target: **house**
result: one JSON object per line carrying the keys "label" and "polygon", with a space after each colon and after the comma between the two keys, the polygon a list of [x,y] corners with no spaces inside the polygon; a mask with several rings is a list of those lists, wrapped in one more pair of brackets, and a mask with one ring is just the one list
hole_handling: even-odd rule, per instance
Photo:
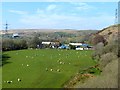
{"label": "house", "polygon": [[42,42],[43,45],[50,45],[52,43],[50,42]]}
{"label": "house", "polygon": [[16,33],[11,36],[14,38],[19,37],[19,35],[20,34]]}
{"label": "house", "polygon": [[82,45],[82,43],[69,43],[69,45],[78,46]]}
{"label": "house", "polygon": [[88,44],[82,43],[69,43],[69,45],[75,46],[75,50],[89,50],[90,46]]}
{"label": "house", "polygon": [[42,42],[43,47],[47,48],[45,47],[50,48],[58,48],[60,43],[56,41],[57,42],[52,42],[48,41],[50,42],[45,41],[47,42]]}
{"label": "house", "polygon": [[76,48],[76,50],[84,50],[84,48]]}

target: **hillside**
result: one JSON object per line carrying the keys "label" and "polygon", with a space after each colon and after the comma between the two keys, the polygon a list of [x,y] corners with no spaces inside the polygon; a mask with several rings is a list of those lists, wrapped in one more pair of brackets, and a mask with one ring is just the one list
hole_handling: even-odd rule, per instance
{"label": "hillside", "polygon": [[[59,41],[68,43],[71,42],[79,42],[86,41],[88,40],[90,35],[94,33],[98,32],[98,30],[80,30],[64,29],[22,29],[18,30],[8,30],[7,34],[8,34],[10,38],[12,35],[12,34],[17,33],[19,34],[20,38],[24,39],[23,38],[28,40],[30,38],[34,38],[32,37],[37,36],[39,39],[44,40],[48,40],[46,41],[51,40],[59,40]],[[6,32],[1,32],[3,38],[6,38],[6,35],[4,33]]]}
{"label": "hillside", "polygon": [[97,49],[94,50],[95,59],[97,59],[99,64],[100,64],[100,67],[102,71],[100,75],[90,78],[87,79],[84,83],[80,82],[79,82],[73,87],[76,88],[118,88],[118,77],[119,79],[118,72],[118,62],[119,64],[118,59],[119,61],[118,48],[119,44],[117,40],[118,40],[118,28],[120,25],[114,25],[110,26],[101,30],[96,33],[90,36],[93,37],[97,35],[101,35],[108,41],[107,45],[103,46],[100,46],[100,43],[95,46]]}
{"label": "hillside", "polygon": [[[108,27],[107,27],[103,29],[100,31],[99,31],[95,34],[92,36],[97,35],[101,35],[108,41],[109,41],[113,38],[115,38],[118,34],[118,25],[113,25]],[[120,25],[119,24],[119,26],[120,26]]]}

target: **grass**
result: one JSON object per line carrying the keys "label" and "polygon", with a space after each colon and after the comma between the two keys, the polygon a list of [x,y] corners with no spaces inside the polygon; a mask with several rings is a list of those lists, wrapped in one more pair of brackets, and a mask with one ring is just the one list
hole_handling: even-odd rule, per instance
{"label": "grass", "polygon": [[101,75],[93,77],[95,78],[91,78],[87,79],[84,83],[80,83],[82,82],[76,84],[74,87],[75,88],[118,88],[118,60],[114,60],[112,61],[105,66],[105,68],[103,68],[103,73],[102,71]]}
{"label": "grass", "polygon": [[[67,81],[78,72],[83,69],[94,65],[97,63],[92,60],[91,55],[92,51],[82,51],[68,50],[64,50],[46,49],[40,49],[36,50],[26,50],[12,51],[4,52],[3,54],[10,58],[6,61],[10,63],[5,63],[2,68],[2,73],[3,77],[2,78],[3,88],[61,88],[63,84]],[[19,77],[21,80],[21,82],[16,81]],[[6,83],[6,81],[14,81],[11,83]],[[60,69],[60,72],[57,71],[57,69]],[[53,69],[53,71],[50,71],[50,69]],[[46,71],[46,67],[47,69],[49,71]],[[59,63],[62,62],[62,64]],[[26,65],[28,64],[29,66]]]}

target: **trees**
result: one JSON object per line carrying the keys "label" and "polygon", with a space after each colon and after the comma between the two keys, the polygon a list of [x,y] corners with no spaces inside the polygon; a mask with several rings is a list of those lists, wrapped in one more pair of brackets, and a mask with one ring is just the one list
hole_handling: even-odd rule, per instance
{"label": "trees", "polygon": [[18,39],[3,39],[2,42],[2,49],[3,51],[14,50],[27,49],[28,48],[26,40]]}
{"label": "trees", "polygon": [[14,45],[14,43],[12,39],[3,39],[2,42],[2,49],[3,51],[12,50]]}
{"label": "trees", "polygon": [[15,40],[14,41],[14,47],[13,47],[15,50],[26,49],[28,48],[27,43],[23,38],[23,40],[21,39],[17,39]]}
{"label": "trees", "polygon": [[105,45],[102,43],[98,43],[95,47],[95,51],[92,56],[92,58],[99,61],[101,66],[103,66],[103,67],[113,60],[117,59],[119,57],[118,48],[118,44],[119,46],[118,42],[118,38],[110,38],[112,39],[108,41],[107,45]]}
{"label": "trees", "polygon": [[107,43],[103,36],[101,35],[95,35],[95,36],[92,40],[92,44],[96,45],[101,42],[105,45],[107,44]]}
{"label": "trees", "polygon": [[42,40],[41,40],[36,36],[34,37],[30,40],[28,42],[28,47],[31,48],[37,48],[37,45],[41,46],[42,44]]}

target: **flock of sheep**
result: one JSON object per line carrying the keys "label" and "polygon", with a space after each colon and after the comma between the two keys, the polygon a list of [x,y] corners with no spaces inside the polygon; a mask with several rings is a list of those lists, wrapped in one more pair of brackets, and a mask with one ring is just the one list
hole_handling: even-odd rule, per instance
{"label": "flock of sheep", "polygon": [[[5,84],[6,82],[10,84],[11,83],[14,81],[4,81]],[[22,80],[19,78],[16,80],[19,82]]]}
{"label": "flock of sheep", "polygon": [[[44,70],[49,71],[54,71],[61,72],[61,69],[57,69],[55,70],[52,68],[47,68]],[[34,56],[30,57],[32,56],[25,56],[25,58],[29,58],[33,59],[34,57],[35,56],[35,57],[39,54],[35,54]],[[61,64],[65,64],[65,62],[63,62],[59,59],[58,61],[57,59],[57,63]],[[11,83],[14,81],[4,81],[5,84],[6,82],[10,84]],[[23,67],[23,65],[29,67],[27,66],[31,66],[28,64],[24,65],[23,63],[22,65]],[[18,78],[17,81],[20,82],[21,80],[22,79]],[[66,54],[66,58],[68,58],[69,54]],[[62,54],[57,54],[60,56]],[[53,58],[51,55],[51,60]],[[70,62],[67,64],[72,64]],[[43,53],[42,56],[45,56]],[[78,53],[77,51],[76,54],[79,54]],[[78,55],[78,59],[80,56]],[[18,53],[15,54],[18,55]],[[85,56],[87,56],[86,53]]]}

